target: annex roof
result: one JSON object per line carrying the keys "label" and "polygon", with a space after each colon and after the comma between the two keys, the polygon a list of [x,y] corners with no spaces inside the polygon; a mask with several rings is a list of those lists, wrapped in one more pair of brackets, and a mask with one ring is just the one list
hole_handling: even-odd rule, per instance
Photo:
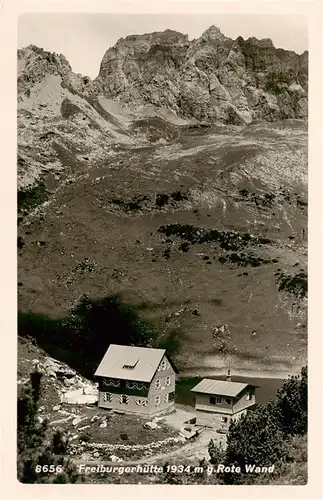
{"label": "annex roof", "polygon": [[238,382],[226,381],[209,379],[205,378],[199,382],[196,386],[191,389],[192,392],[211,394],[213,395],[228,396],[234,397],[238,396],[240,392],[250,385],[250,384]]}
{"label": "annex roof", "polygon": [[127,380],[133,380],[145,382],[150,382],[152,379],[166,351],[165,349],[161,349],[111,344],[110,345],[105,354],[94,375],[100,377],[115,378]]}

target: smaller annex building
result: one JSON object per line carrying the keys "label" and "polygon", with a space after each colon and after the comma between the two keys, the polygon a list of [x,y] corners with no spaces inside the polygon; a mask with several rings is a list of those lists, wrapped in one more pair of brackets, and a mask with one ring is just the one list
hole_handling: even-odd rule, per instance
{"label": "smaller annex building", "polygon": [[205,379],[201,380],[196,386],[191,389],[195,396],[196,424],[211,427],[217,427],[229,425],[231,419],[235,419],[245,414],[247,409],[251,407],[255,404],[256,400],[255,392],[256,386],[245,383],[237,382],[232,382],[230,376],[226,381],[221,380]]}
{"label": "smaller annex building", "polygon": [[99,384],[98,399],[98,406],[102,408],[116,409],[131,413],[154,414],[167,410],[173,406],[175,401],[175,379],[178,372],[165,350],[161,349],[141,347],[110,344],[94,375]]}

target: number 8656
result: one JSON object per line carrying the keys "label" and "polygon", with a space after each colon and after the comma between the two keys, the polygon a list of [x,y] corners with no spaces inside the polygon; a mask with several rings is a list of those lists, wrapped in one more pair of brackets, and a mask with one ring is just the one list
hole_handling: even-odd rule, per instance
{"label": "number 8656", "polygon": [[58,473],[62,472],[63,468],[62,465],[38,465],[35,467],[35,471],[38,473],[44,472],[45,474],[46,472],[53,473]]}

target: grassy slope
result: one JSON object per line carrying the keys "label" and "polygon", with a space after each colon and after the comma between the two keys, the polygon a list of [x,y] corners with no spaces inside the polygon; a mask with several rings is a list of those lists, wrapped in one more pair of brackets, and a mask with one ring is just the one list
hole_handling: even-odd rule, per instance
{"label": "grassy slope", "polygon": [[[155,321],[164,333],[173,328],[180,329],[183,343],[177,362],[183,367],[199,368],[205,365],[205,356],[222,355],[213,347],[212,328],[226,322],[232,332],[225,348],[228,356],[237,357],[249,366],[273,362],[288,367],[290,362],[301,365],[306,356],[306,322],[305,305],[300,308],[291,295],[278,291],[275,274],[278,269],[289,273],[301,268],[306,269],[307,253],[303,230],[306,226],[306,209],[297,206],[297,196],[306,201],[306,132],[301,122],[290,122],[283,127],[279,124],[253,125],[242,130],[221,128],[182,131],[180,138],[171,143],[158,144],[143,148],[122,147],[93,166],[74,175],[72,182],[56,186],[49,204],[35,214],[24,218],[18,230],[24,244],[19,257],[19,309],[25,311],[42,312],[54,317],[64,315],[83,293],[99,298],[120,291],[128,301],[149,305],[144,314]],[[195,244],[185,254],[179,249],[180,239],[166,237],[157,231],[160,225],[178,223],[221,230],[232,229],[264,236],[273,240],[273,244],[250,248],[250,253],[279,262],[240,269],[232,264],[221,264],[217,258],[224,253],[213,243]],[[159,208],[154,204],[158,193],[169,194],[179,190],[188,198]],[[256,205],[254,194],[269,192],[277,195],[271,207]],[[139,209],[134,211],[121,204],[133,202],[136,196],[147,198],[139,203]],[[89,259],[93,271],[82,270],[79,265]],[[291,192],[290,199],[277,191],[282,186]],[[247,188],[247,198],[238,192]],[[170,252],[167,260],[164,253],[167,248]],[[202,258],[209,255],[211,264]],[[191,313],[198,309],[198,317]]]}

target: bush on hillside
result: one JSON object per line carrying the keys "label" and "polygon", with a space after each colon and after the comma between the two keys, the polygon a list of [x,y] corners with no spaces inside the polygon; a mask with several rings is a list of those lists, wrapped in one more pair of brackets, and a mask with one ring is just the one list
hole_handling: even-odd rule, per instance
{"label": "bush on hillside", "polygon": [[307,433],[308,423],[308,413],[307,409],[308,401],[307,393],[308,387],[308,378],[307,367],[303,367],[301,371],[301,376],[297,377],[293,376],[284,382],[283,386],[277,391],[276,412],[281,428],[285,435],[304,435]]}
{"label": "bush on hillside", "polygon": [[78,477],[76,471],[68,458],[66,458],[67,452],[68,442],[61,432],[50,433],[47,420],[41,421],[38,416],[39,403],[41,392],[41,380],[42,374],[36,371],[30,374],[30,383],[23,391],[18,399],[17,406],[17,476],[19,481],[23,483],[75,483]]}

